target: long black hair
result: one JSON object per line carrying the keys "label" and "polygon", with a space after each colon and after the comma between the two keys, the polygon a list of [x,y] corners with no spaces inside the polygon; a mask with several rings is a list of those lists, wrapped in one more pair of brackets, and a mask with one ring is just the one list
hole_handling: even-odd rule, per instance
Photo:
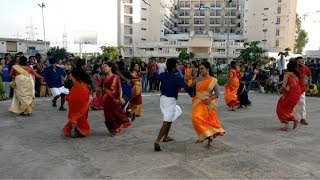
{"label": "long black hair", "polygon": [[199,68],[199,66],[197,62],[195,61],[190,62],[193,64],[195,68]]}
{"label": "long black hair", "polygon": [[97,70],[98,68],[99,70],[100,66],[101,65],[95,64],[93,67],[91,74],[93,75],[97,73],[98,73]]}
{"label": "long black hair", "polygon": [[176,68],[178,62],[176,58],[171,58],[169,59],[168,59],[166,63],[167,69],[168,72],[173,73]]}
{"label": "long black hair", "polygon": [[113,74],[117,74],[116,71],[117,71],[116,67],[114,63],[110,61],[103,63],[110,67]]}
{"label": "long black hair", "polygon": [[299,79],[300,75],[299,72],[296,70],[297,66],[297,62],[295,61],[289,61],[289,63],[287,65],[287,71],[289,72],[293,72]]}
{"label": "long black hair", "polygon": [[236,62],[235,61],[231,61],[230,66],[230,68],[236,69]]}
{"label": "long black hair", "polygon": [[74,78],[79,81],[81,81],[87,84],[90,84],[91,82],[91,77],[80,67],[75,67],[77,68],[73,68],[70,73],[71,73]]}
{"label": "long black hair", "polygon": [[209,71],[209,75],[213,77],[214,77],[214,75],[212,71],[211,64],[208,62],[203,62],[199,65],[202,65]]}
{"label": "long black hair", "polygon": [[135,61],[132,61],[130,65],[130,72],[132,72],[134,68],[134,67],[136,64],[140,67],[139,63]]}

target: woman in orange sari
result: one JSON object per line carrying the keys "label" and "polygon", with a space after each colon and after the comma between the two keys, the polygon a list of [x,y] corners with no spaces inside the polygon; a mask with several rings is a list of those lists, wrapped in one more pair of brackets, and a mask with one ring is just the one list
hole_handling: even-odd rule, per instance
{"label": "woman in orange sari", "polygon": [[192,74],[192,70],[191,65],[190,63],[186,63],[185,73],[184,78],[185,82],[189,87],[192,83],[194,78],[193,78]]}
{"label": "woman in orange sari", "polygon": [[239,83],[239,76],[237,71],[236,70],[236,62],[234,61],[233,60],[230,64],[230,66],[229,71],[227,76],[228,78],[228,80],[225,85],[225,91],[224,95],[226,104],[230,109],[232,111],[234,111],[234,108],[239,104],[238,99],[237,92],[240,84]]}
{"label": "woman in orange sari", "polygon": [[132,121],[136,120],[135,119],[135,117],[140,117],[141,115],[142,104],[141,87],[141,78],[138,72],[140,68],[138,63],[133,62],[132,61],[130,71],[131,69],[131,77],[130,81],[131,87],[131,92],[130,107],[132,111]]}
{"label": "woman in orange sari", "polygon": [[114,74],[115,72],[115,67],[113,63],[111,62],[107,62],[107,63],[102,65],[102,70],[105,75],[104,74],[103,85],[103,94],[102,99],[105,119],[105,123],[108,129],[112,136],[120,134],[123,129],[126,128],[131,125],[131,123],[127,116],[125,114],[124,109],[123,111],[122,106],[125,102],[125,101],[122,97],[122,90],[120,78],[118,75]]}
{"label": "woman in orange sari", "polygon": [[90,127],[88,122],[89,102],[89,96],[90,90],[89,92],[90,76],[81,68],[76,68],[71,71],[70,76],[73,82],[73,86],[69,93],[66,97],[66,102],[67,100],[69,108],[68,117],[68,122],[62,130],[65,136],[74,138],[87,136],[90,132]]}
{"label": "woman in orange sari", "polygon": [[217,81],[213,76],[211,69],[210,71],[211,66],[209,62],[202,62],[199,67],[201,76],[195,79],[191,86],[196,88],[196,94],[194,98],[193,96],[192,103],[192,122],[194,129],[198,135],[198,139],[197,143],[202,142],[206,139],[208,140],[207,148],[211,147],[212,138],[216,138],[218,136],[223,136],[225,132],[221,125],[217,114],[217,110],[216,99],[219,95],[219,91]]}
{"label": "woman in orange sari", "polygon": [[282,86],[279,91],[283,92],[283,96],[279,99],[276,112],[280,121],[286,125],[282,129],[282,130],[287,131],[289,128],[289,121],[293,121],[294,123],[293,130],[297,127],[298,123],[297,119],[293,116],[293,112],[294,108],[299,101],[301,94],[301,88],[299,84],[299,74],[296,70],[297,64],[295,61],[290,61],[287,66],[287,70],[288,72],[284,75],[284,79],[282,85]]}

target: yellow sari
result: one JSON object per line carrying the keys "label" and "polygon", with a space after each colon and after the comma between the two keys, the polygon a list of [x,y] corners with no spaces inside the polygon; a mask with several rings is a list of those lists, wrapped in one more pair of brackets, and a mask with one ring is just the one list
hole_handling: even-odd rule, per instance
{"label": "yellow sari", "polygon": [[216,102],[217,101],[213,100],[207,105],[205,102],[205,99],[209,98],[210,95],[213,89],[217,82],[217,81],[218,80],[213,77],[208,78],[210,79],[203,80],[197,83],[196,86],[196,95],[192,100],[192,122],[194,129],[198,135],[198,139],[201,141],[205,140],[207,138],[214,138],[218,136],[223,136],[225,132],[220,123],[217,115]]}
{"label": "yellow sari", "polygon": [[132,113],[133,113],[138,117],[140,117],[141,116],[142,106],[141,86],[141,82],[140,77],[137,73],[131,73],[132,79],[130,81],[131,87],[131,91],[130,108],[132,109]]}
{"label": "yellow sari", "polygon": [[11,105],[9,108],[9,112],[16,113],[28,113],[28,114],[32,113],[34,107],[33,103],[34,93],[33,77],[28,72],[21,67],[17,65],[12,66],[19,74],[15,77],[14,82],[15,84],[14,89],[14,93]]}
{"label": "yellow sari", "polygon": [[184,79],[186,84],[189,86],[191,85],[193,81],[192,70],[191,68],[186,68],[185,70],[185,74]]}

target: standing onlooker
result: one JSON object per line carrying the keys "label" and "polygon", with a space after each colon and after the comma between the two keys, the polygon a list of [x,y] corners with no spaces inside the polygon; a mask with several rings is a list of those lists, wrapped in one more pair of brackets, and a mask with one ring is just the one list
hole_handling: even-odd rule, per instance
{"label": "standing onlooker", "polygon": [[314,60],[311,60],[311,62],[309,66],[309,67],[311,71],[312,79],[312,83],[315,84],[318,82],[318,75],[317,73],[318,69],[317,65]]}
{"label": "standing onlooker", "polygon": [[1,74],[0,79],[0,100],[5,100],[6,98],[6,93],[2,78],[2,74],[3,74],[2,70],[5,63],[5,61],[2,57],[0,61],[1,62],[0,67],[0,76]]}
{"label": "standing onlooker", "polygon": [[283,61],[285,60],[279,59],[275,62],[277,63],[278,71],[281,73],[284,68],[284,62]]}
{"label": "standing onlooker", "polygon": [[8,61],[5,60],[7,59],[1,59],[2,73],[1,75],[4,88],[6,96],[6,98],[9,98],[10,96],[10,83],[11,79],[9,75],[10,71],[9,68]]}
{"label": "standing onlooker", "polygon": [[63,60],[61,59],[59,59],[56,66],[61,68],[64,69],[65,67],[64,63],[63,65]]}
{"label": "standing onlooker", "polygon": [[157,63],[158,69],[158,73],[160,74],[166,71],[166,69],[165,58],[160,58],[158,65]]}
{"label": "standing onlooker", "polygon": [[298,66],[297,65],[297,70],[299,74],[299,78],[301,90],[301,96],[299,101],[297,105],[295,106],[294,111],[295,116],[298,120],[299,117],[301,119],[300,123],[304,125],[308,125],[308,123],[306,121],[306,105],[305,101],[306,97],[305,98],[306,91],[305,80],[305,76],[308,76],[309,80],[309,84],[310,83],[312,82],[312,78],[310,70],[308,67],[304,66],[302,57],[297,57],[296,59]]}
{"label": "standing onlooker", "polygon": [[156,70],[157,70],[157,66],[154,59],[150,58],[149,60],[148,67],[148,74],[149,88],[149,92],[150,92],[154,93],[156,80],[154,79],[153,75],[153,71]]}
{"label": "standing onlooker", "polygon": [[140,72],[142,80],[142,92],[145,93],[146,93],[147,89],[147,82],[148,84],[147,79],[147,72],[148,74],[147,68],[145,62],[141,62]]}

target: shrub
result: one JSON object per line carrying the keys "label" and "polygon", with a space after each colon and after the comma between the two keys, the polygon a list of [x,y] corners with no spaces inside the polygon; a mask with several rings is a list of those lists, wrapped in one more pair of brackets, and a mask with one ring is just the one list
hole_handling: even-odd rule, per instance
{"label": "shrub", "polygon": [[228,81],[227,77],[217,77],[218,81],[218,85],[222,86]]}

